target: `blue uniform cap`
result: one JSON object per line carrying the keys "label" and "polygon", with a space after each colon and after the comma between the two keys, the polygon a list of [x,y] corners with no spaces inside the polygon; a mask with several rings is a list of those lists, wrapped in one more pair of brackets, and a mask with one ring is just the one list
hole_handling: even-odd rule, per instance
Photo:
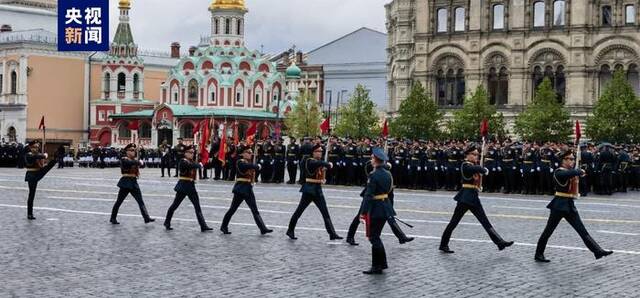
{"label": "blue uniform cap", "polygon": [[387,155],[382,148],[374,148],[372,151],[373,155],[378,159],[384,162],[388,161],[388,157]]}

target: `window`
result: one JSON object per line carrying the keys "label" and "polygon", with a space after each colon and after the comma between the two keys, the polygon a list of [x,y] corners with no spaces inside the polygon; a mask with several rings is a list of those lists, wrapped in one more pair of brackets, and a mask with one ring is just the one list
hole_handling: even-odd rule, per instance
{"label": "window", "polygon": [[550,80],[551,84],[555,91],[557,99],[559,103],[564,103],[565,98],[566,86],[566,81],[564,71],[564,67],[560,65],[554,70],[552,66],[546,66],[543,73],[541,66],[536,66],[532,76],[533,80],[534,94],[534,98],[539,86],[543,81],[546,77]]}
{"label": "window", "polygon": [[131,138],[131,131],[128,127],[129,123],[127,122],[125,122],[121,124],[118,130],[119,132],[119,138]]}
{"label": "window", "polygon": [[212,84],[212,85],[209,86],[208,93],[209,95],[208,102],[212,104],[215,104],[217,99],[216,96],[216,86]]}
{"label": "window", "polygon": [[236,98],[235,103],[238,104],[242,104],[243,102],[243,93],[242,88],[243,87],[239,86],[236,91]]}
{"label": "window", "polygon": [[133,91],[134,93],[138,93],[140,88],[139,87],[139,76],[138,74],[134,74],[133,79]]}
{"label": "window", "polygon": [[149,123],[145,122],[141,124],[139,128],[139,137],[141,138],[150,139],[151,137],[151,126]]}
{"label": "window", "polygon": [[455,26],[454,30],[457,32],[465,31],[465,8],[461,7],[459,7],[455,9]]}
{"label": "window", "polygon": [[124,73],[119,73],[118,76],[117,87],[117,91],[120,92],[125,92],[126,81],[126,77]]}
{"label": "window", "polygon": [[634,5],[629,5],[625,6],[625,15],[626,13],[625,22],[627,24],[634,24],[637,22],[635,21],[636,15],[636,10]]}
{"label": "window", "polygon": [[638,70],[638,66],[635,64],[631,64],[629,67],[627,74],[627,79],[628,81],[631,85],[634,90],[636,95],[640,95],[640,78]]}
{"label": "window", "polygon": [[4,83],[3,79],[3,75],[1,73],[0,76],[0,94],[4,93],[3,92],[3,83]]}
{"label": "window", "polygon": [[453,69],[449,69],[446,73],[442,70],[438,71],[436,82],[437,95],[438,99],[438,104],[442,106],[448,106],[453,107],[462,105],[465,91],[464,71],[460,68],[455,73]]}
{"label": "window", "polygon": [[197,102],[198,100],[198,84],[196,80],[194,79],[193,79],[189,81],[188,90],[188,100],[191,102]]}
{"label": "window", "polygon": [[225,34],[229,35],[231,31],[230,26],[231,28],[231,20],[229,19],[225,19]]}
{"label": "window", "polygon": [[171,90],[172,96],[172,102],[173,104],[177,104],[178,102],[178,95],[179,89],[177,85],[174,85]]}
{"label": "window", "polygon": [[235,35],[241,35],[242,29],[242,20],[240,19],[237,20],[237,25],[236,30],[237,34]]}
{"label": "window", "polygon": [[556,26],[564,26],[565,24],[565,1],[563,0],[558,0],[554,2],[554,9],[553,13],[554,13],[553,25]]}
{"label": "window", "polygon": [[105,121],[105,111],[99,111],[99,121]]}
{"label": "window", "polygon": [[220,19],[216,18],[214,20],[214,34],[219,34],[219,20]]}
{"label": "window", "polygon": [[447,9],[442,8],[437,10],[437,32],[447,32],[448,22]]}
{"label": "window", "polygon": [[545,25],[545,3],[541,1],[534,3],[534,27],[544,27]]}
{"label": "window", "polygon": [[274,86],[273,89],[273,99],[274,101],[278,101],[280,98],[280,90],[279,86]]}
{"label": "window", "polygon": [[612,25],[612,21],[611,6],[603,6],[602,9],[602,25],[605,26],[610,26]]}
{"label": "window", "polygon": [[257,105],[261,105],[262,103],[262,94],[263,92],[261,87],[259,87],[255,89],[255,100],[254,104]]}
{"label": "window", "polygon": [[110,86],[111,78],[109,73],[106,73],[104,77],[104,91],[105,93],[109,93],[110,91]]}
{"label": "window", "polygon": [[504,105],[508,103],[508,84],[509,82],[507,70],[505,67],[500,68],[499,73],[494,66],[490,70],[488,78],[488,89],[489,94],[490,104],[499,105]]}
{"label": "window", "polygon": [[500,4],[496,5],[494,5],[493,10],[493,29],[495,30],[499,30],[504,29],[504,20],[505,16],[504,5]]}
{"label": "window", "polygon": [[11,89],[10,92],[12,94],[16,94],[17,92],[17,75],[16,71],[12,71],[11,74],[11,80],[10,85]]}
{"label": "window", "polygon": [[190,123],[186,123],[182,125],[180,129],[180,137],[186,139],[192,139],[193,137],[193,125]]}

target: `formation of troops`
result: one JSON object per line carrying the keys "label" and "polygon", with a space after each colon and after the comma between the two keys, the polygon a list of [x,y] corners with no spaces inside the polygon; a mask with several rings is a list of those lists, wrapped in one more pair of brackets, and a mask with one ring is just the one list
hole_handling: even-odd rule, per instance
{"label": "formation of troops", "polygon": [[[638,155],[637,147],[633,148],[604,145],[599,148],[586,144],[579,153],[585,163],[576,168],[576,151],[567,144],[526,144],[489,142],[487,146],[481,148],[473,143],[450,142],[442,144],[418,141],[411,144],[393,141],[386,151],[381,143],[367,139],[358,144],[349,139],[342,143],[331,137],[325,145],[320,138],[305,138],[300,146],[293,140],[286,146],[279,140],[230,146],[231,160],[223,166],[206,166],[201,163],[195,146],[179,143],[176,147],[175,173],[178,178],[175,188],[175,199],[168,209],[164,223],[165,230],[172,230],[171,221],[173,214],[186,197],[191,201],[202,232],[213,231],[202,214],[196,183],[199,177],[205,177],[211,167],[214,179],[235,180],[231,205],[224,217],[220,229],[223,234],[231,234],[229,224],[238,207],[244,202],[249,206],[261,235],[273,232],[264,222],[257,206],[253,186],[260,178],[267,183],[283,183],[285,167],[292,178],[300,171],[301,199],[290,220],[286,235],[291,240],[298,239],[295,233],[296,223],[312,202],[320,211],[330,240],[341,240],[333,225],[322,189],[323,184],[363,185],[362,204],[350,226],[346,242],[357,246],[354,236],[360,222],[364,223],[367,238],[371,244],[372,267],[363,274],[382,274],[388,267],[385,248],[380,236],[384,225],[388,223],[401,244],[413,241],[398,227],[393,201],[396,184],[417,188],[457,190],[453,215],[442,235],[439,250],[444,253],[455,253],[449,246],[449,239],[466,212],[472,211],[500,252],[515,243],[504,239],[493,226],[483,208],[479,195],[483,191],[504,191],[508,193],[549,193],[554,197],[547,207],[550,211],[549,219],[539,239],[534,258],[538,262],[549,262],[544,253],[547,241],[563,217],[575,229],[597,260],[613,252],[602,249],[586,230],[574,203],[581,195],[583,185],[605,193],[613,192],[616,169],[623,169],[622,164],[626,162],[631,169],[637,169]],[[111,213],[110,224],[119,224],[117,217],[119,207],[130,193],[136,200],[145,223],[155,222],[148,214],[138,182],[140,168],[146,164],[140,157],[141,148],[134,144],[128,144],[119,160],[121,178],[117,185],[120,189]],[[29,186],[27,218],[34,221],[33,205],[38,183],[55,165],[64,151],[59,151],[49,162],[47,153],[42,153],[39,142],[29,143],[24,159],[26,170],[25,180]],[[589,173],[597,172],[608,175],[608,180],[589,181]],[[506,171],[514,176],[516,181],[506,182],[498,176]],[[161,146],[161,159],[172,152],[169,146]],[[160,167],[169,174],[172,167],[166,164]],[[215,140],[210,149],[215,153]],[[293,178],[287,183],[296,183]]]}

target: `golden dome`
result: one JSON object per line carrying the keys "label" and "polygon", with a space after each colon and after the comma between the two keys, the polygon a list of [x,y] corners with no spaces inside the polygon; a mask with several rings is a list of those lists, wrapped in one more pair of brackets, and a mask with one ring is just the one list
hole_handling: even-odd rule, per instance
{"label": "golden dome", "polygon": [[245,2],[244,0],[213,0],[209,8],[210,10],[221,9],[234,9],[246,11]]}
{"label": "golden dome", "polygon": [[119,3],[119,8],[122,9],[129,9],[131,7],[130,0],[120,0]]}

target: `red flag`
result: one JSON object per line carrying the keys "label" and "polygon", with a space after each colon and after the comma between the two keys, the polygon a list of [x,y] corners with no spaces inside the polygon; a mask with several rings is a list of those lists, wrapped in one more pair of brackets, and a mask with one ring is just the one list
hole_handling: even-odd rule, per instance
{"label": "red flag", "polygon": [[385,119],[384,125],[382,131],[382,136],[385,138],[387,138],[389,133],[388,124],[388,119]]}
{"label": "red flag", "polygon": [[322,123],[320,126],[320,128],[322,132],[322,134],[328,134],[328,132],[330,128],[330,119],[328,116]]}
{"label": "red flag", "polygon": [[489,132],[489,128],[488,121],[485,117],[482,122],[480,128],[480,133],[483,138],[487,137],[487,136]]}
{"label": "red flag", "polygon": [[576,144],[578,144],[580,140],[581,136],[581,127],[579,122],[577,119],[575,129],[576,140]]}
{"label": "red flag", "polygon": [[207,147],[207,143],[209,138],[209,120],[207,119],[208,120],[204,120],[204,125],[200,124],[201,127],[202,125],[203,131],[201,136],[200,145],[200,153],[201,158],[200,162],[203,164],[207,164],[209,159],[209,151]]}
{"label": "red flag", "polygon": [[266,140],[269,135],[269,129],[267,125],[267,123],[265,120],[264,125],[262,129],[261,139]]}
{"label": "red flag", "polygon": [[139,128],[139,121],[137,120],[133,120],[128,123],[128,129],[131,130],[138,130]]}
{"label": "red flag", "polygon": [[42,130],[46,129],[45,122],[45,118],[46,117],[42,116],[39,126],[40,127],[37,129]]}
{"label": "red flag", "polygon": [[252,145],[254,141],[255,136],[257,132],[257,122],[253,121],[246,133],[246,137],[248,145]]}
{"label": "red flag", "polygon": [[194,126],[192,131],[195,137],[195,134],[199,132],[201,127],[201,122],[203,121],[198,121],[200,122],[196,122],[196,124]]}
{"label": "red flag", "polygon": [[226,141],[226,137],[224,124],[221,124],[222,137],[220,139],[219,149],[217,158],[222,164],[224,167],[226,160],[225,156],[226,150],[226,146],[227,148]]}

